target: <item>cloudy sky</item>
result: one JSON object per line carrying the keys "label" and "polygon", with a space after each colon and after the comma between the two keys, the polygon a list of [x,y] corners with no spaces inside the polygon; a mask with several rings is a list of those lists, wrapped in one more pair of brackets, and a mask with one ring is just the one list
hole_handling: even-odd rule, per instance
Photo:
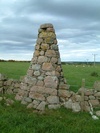
{"label": "cloudy sky", "polygon": [[34,51],[34,47],[36,43],[38,29],[42,23],[52,23],[54,26],[56,32],[60,53],[62,62],[63,61],[93,61],[94,59],[93,58],[95,54],[96,60],[96,61],[100,61],[100,0],[0,0],[0,59],[3,59],[7,60],[11,59],[20,60],[31,60]]}

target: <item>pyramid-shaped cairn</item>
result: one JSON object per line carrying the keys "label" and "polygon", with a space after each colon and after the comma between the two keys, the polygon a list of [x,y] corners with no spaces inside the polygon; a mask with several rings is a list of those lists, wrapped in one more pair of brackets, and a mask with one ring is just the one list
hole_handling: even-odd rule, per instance
{"label": "pyramid-shaped cairn", "polygon": [[44,110],[45,108],[45,106],[49,108],[56,108],[60,107],[62,101],[63,103],[66,99],[66,93],[68,89],[68,85],[67,85],[63,75],[60,57],[60,55],[57,43],[55,31],[52,24],[45,24],[41,25],[38,31],[38,37],[36,43],[34,54],[29,68],[26,75],[21,83],[21,88],[16,96],[17,101],[18,100],[21,100],[23,104],[28,104],[28,107],[34,106],[32,107],[35,108],[39,110]]}

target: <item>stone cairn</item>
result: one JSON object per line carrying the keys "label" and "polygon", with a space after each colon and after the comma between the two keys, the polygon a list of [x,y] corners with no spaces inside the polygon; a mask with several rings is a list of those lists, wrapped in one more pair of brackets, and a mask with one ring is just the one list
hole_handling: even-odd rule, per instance
{"label": "stone cairn", "polygon": [[26,107],[32,107],[38,110],[44,110],[46,106],[47,107],[50,109],[52,109],[59,108],[62,102],[63,103],[66,99],[66,95],[68,95],[68,91],[69,87],[66,83],[66,81],[64,78],[61,63],[59,49],[57,43],[57,41],[55,31],[52,24],[45,24],[41,25],[38,31],[38,37],[36,43],[34,54],[29,68],[26,75],[21,83],[21,88],[17,94],[16,96],[16,100],[21,100],[21,103],[29,105]]}

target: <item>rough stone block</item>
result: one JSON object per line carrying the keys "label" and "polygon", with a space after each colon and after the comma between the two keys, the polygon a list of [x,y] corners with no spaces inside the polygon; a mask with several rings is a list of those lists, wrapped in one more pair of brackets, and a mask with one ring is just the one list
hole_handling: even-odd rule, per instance
{"label": "rough stone block", "polygon": [[33,108],[33,103],[29,103],[27,106],[27,108]]}
{"label": "rough stone block", "polygon": [[90,100],[94,100],[96,98],[94,96],[90,95],[89,98]]}
{"label": "rough stone block", "polygon": [[34,71],[34,75],[37,76],[41,75],[40,74],[40,71],[38,70],[39,71]]}
{"label": "rough stone block", "polygon": [[99,97],[100,97],[100,92],[98,92],[94,94],[94,96]]}
{"label": "rough stone block", "polygon": [[44,56],[39,56],[38,61],[39,64],[41,64],[48,61],[48,58]]}
{"label": "rough stone block", "polygon": [[58,104],[59,102],[59,97],[57,96],[51,96],[47,97],[47,102],[50,104]]}
{"label": "rough stone block", "polygon": [[48,37],[46,38],[45,39],[45,43],[49,44],[53,44],[55,39],[55,38]]}
{"label": "rough stone block", "polygon": [[49,46],[46,42],[44,45],[44,42],[41,46],[41,48],[44,52],[45,51],[49,49]]}
{"label": "rough stone block", "polygon": [[53,50],[47,50],[45,54],[47,57],[56,57],[56,52]]}
{"label": "rough stone block", "polygon": [[36,92],[30,92],[29,95],[30,98],[42,101],[45,101],[45,97],[41,94]]}
{"label": "rough stone block", "polygon": [[37,108],[37,107],[40,103],[40,101],[36,100],[35,100],[31,103],[33,104],[33,108]]}
{"label": "rough stone block", "polygon": [[34,77],[30,77],[28,76],[24,78],[25,83],[32,84],[30,85],[35,85],[37,81],[38,80]]}
{"label": "rough stone block", "polygon": [[58,84],[58,78],[55,76],[48,76],[46,77],[45,77],[44,81],[45,87],[50,88],[57,88]]}
{"label": "rough stone block", "polygon": [[43,39],[39,38],[38,38],[36,42],[36,43],[40,45],[43,41]]}
{"label": "rough stone block", "polygon": [[11,85],[13,81],[9,79],[8,81],[7,79],[7,85],[10,86]]}
{"label": "rough stone block", "polygon": [[93,90],[86,90],[85,93],[86,96],[93,95]]}
{"label": "rough stone block", "polygon": [[39,27],[42,29],[47,28],[53,28],[53,25],[50,23],[45,23],[47,24],[43,24]]}
{"label": "rough stone block", "polygon": [[0,81],[8,80],[6,79],[8,78],[4,75],[0,73]]}
{"label": "rough stone block", "polygon": [[43,63],[42,68],[44,71],[49,71],[54,70],[54,68],[51,63]]}
{"label": "rough stone block", "polygon": [[64,107],[70,109],[72,109],[72,103],[73,103],[71,99],[68,100],[68,101],[64,103]]}
{"label": "rough stone block", "polygon": [[45,110],[45,108],[46,102],[44,101],[42,101],[37,107],[36,109],[39,110],[43,110],[41,111]]}
{"label": "rough stone block", "polygon": [[70,91],[64,90],[58,90],[58,94],[60,97],[64,97],[64,98],[68,97],[68,99],[71,95]]}
{"label": "rough stone block", "polygon": [[54,28],[51,28],[49,27],[45,30],[48,32],[55,32]]}
{"label": "rough stone block", "polygon": [[89,100],[89,101],[92,105],[93,107],[98,106],[100,105],[99,100]]}
{"label": "rough stone block", "polygon": [[59,84],[59,89],[64,89],[68,90],[69,88],[70,87],[66,84],[62,83]]}
{"label": "rough stone block", "polygon": [[60,108],[60,105],[58,104],[52,104],[47,106],[49,107],[47,108],[52,109],[56,109]]}
{"label": "rough stone block", "polygon": [[43,86],[44,87],[40,86],[33,86],[30,90],[31,92],[35,92],[43,94],[56,95],[57,95],[57,90],[56,89],[48,88],[47,88]]}
{"label": "rough stone block", "polygon": [[29,103],[33,102],[32,101],[32,99],[28,97],[25,97],[24,100]]}
{"label": "rough stone block", "polygon": [[37,64],[33,64],[35,65],[32,65],[32,69],[35,70],[40,70],[41,66],[42,65]]}
{"label": "rough stone block", "polygon": [[77,102],[76,103],[72,103],[72,110],[75,112],[80,112],[81,110],[80,104]]}
{"label": "rough stone block", "polygon": [[40,53],[37,49],[36,51],[35,49],[34,56],[38,57]]}
{"label": "rough stone block", "polygon": [[36,84],[38,86],[43,86],[44,84],[45,83],[41,80],[38,80]]}
{"label": "rough stone block", "polygon": [[96,111],[96,115],[100,117],[100,110],[98,111]]}
{"label": "rough stone block", "polygon": [[51,63],[55,63],[53,64],[57,63],[58,59],[53,57],[51,59]]}

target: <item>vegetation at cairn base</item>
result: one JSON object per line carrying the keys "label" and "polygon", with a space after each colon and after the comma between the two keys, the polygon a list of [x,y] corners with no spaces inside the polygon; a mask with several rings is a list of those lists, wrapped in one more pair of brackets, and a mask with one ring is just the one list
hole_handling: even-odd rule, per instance
{"label": "vegetation at cairn base", "polygon": [[[99,133],[100,129],[100,120],[93,120],[91,117],[89,113],[83,112],[75,113],[70,110],[63,108],[62,108],[55,110],[49,110],[47,109],[43,114],[39,114],[37,113],[32,109],[26,109],[26,105],[22,105],[17,101],[12,105],[10,106],[5,105],[3,100],[1,103],[0,101],[0,133]],[[7,98],[7,95],[6,96]],[[10,97],[11,99],[11,96]]]}

